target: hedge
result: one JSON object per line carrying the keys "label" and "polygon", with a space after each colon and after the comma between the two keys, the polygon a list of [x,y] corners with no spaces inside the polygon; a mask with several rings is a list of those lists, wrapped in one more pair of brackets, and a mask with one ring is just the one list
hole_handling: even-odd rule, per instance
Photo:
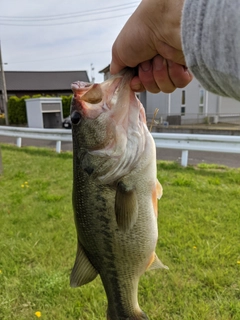
{"label": "hedge", "polygon": [[[23,125],[27,124],[27,120],[26,107],[25,99],[42,97],[41,95],[27,96],[27,95],[20,98],[19,98],[15,96],[11,96],[8,101],[8,114],[9,124],[22,125]],[[66,118],[70,113],[70,108],[72,95],[69,96],[61,96],[62,100],[63,118]],[[50,97],[48,96],[43,96],[46,97]]]}
{"label": "hedge", "polygon": [[63,114],[63,118],[65,118],[69,116],[70,114],[70,109],[72,97],[71,95],[69,96],[61,96],[62,100],[62,106]]}
{"label": "hedge", "polygon": [[28,96],[24,96],[20,98],[13,96],[9,98],[8,103],[8,114],[9,124],[26,124],[27,122],[26,110],[25,99],[27,99],[30,97]]}

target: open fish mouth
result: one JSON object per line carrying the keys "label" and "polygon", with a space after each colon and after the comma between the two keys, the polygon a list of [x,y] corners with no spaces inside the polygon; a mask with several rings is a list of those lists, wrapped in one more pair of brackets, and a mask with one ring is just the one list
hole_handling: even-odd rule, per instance
{"label": "open fish mouth", "polygon": [[[72,109],[72,113],[75,109],[80,112],[82,116],[93,119],[103,112],[109,111],[114,109],[115,118],[119,115],[120,119],[126,113],[132,114],[135,108],[138,113],[140,109],[140,112],[141,121],[146,122],[144,109],[134,93],[130,87],[130,82],[134,74],[131,70],[124,70],[123,72],[117,75],[112,77],[108,80],[100,84],[93,84],[80,81],[75,82],[71,85],[74,95]],[[134,115],[133,116],[135,119],[139,118]],[[131,107],[131,110],[128,108]]]}

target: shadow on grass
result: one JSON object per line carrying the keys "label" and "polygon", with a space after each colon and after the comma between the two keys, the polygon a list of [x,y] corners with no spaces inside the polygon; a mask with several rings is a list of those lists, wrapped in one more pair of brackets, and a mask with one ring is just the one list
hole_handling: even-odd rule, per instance
{"label": "shadow on grass", "polygon": [[4,150],[12,151],[16,152],[29,154],[32,155],[43,156],[52,157],[54,158],[59,157],[64,159],[68,159],[72,158],[73,154],[69,151],[58,153],[54,150],[45,148],[30,147],[24,147],[18,148],[18,147],[6,144],[1,144],[1,149]]}

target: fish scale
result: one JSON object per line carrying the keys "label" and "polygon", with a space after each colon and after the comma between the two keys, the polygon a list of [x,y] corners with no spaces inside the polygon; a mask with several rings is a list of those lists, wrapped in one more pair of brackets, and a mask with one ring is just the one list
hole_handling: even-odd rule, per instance
{"label": "fish scale", "polygon": [[143,107],[130,87],[130,82],[133,75],[131,71],[126,71],[100,84],[86,84],[82,82],[77,82],[72,85],[74,94],[71,110],[73,141],[73,204],[78,243],[76,259],[71,275],[70,286],[75,287],[83,285],[93,280],[96,276],[100,275],[108,300],[107,320],[143,320],[148,318],[138,305],[138,285],[140,277],[147,269],[166,268],[156,256],[155,251],[158,236],[156,206],[157,200],[161,195],[161,187],[156,178],[156,162],[155,145],[152,137],[147,128],[145,115]]}

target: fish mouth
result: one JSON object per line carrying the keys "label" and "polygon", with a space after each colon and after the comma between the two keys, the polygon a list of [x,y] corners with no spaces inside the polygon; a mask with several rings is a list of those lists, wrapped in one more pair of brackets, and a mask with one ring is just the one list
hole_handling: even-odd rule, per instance
{"label": "fish mouth", "polygon": [[[79,81],[72,83],[71,87],[74,95],[72,103],[71,114],[75,111],[79,112],[82,117],[90,119],[95,119],[102,113],[110,111],[113,115],[117,109],[117,114],[122,115],[128,113],[129,109],[129,105],[130,97],[129,99],[130,92],[135,95],[130,87],[130,82],[132,73],[126,72],[112,77],[100,84],[97,83],[95,84]],[[121,100],[125,100],[123,108],[121,104]],[[130,100],[133,101],[133,96]],[[127,98],[123,97],[127,95]],[[122,109],[121,111],[118,109]]]}
{"label": "fish mouth", "polygon": [[136,72],[134,69],[125,69],[118,74],[111,77],[107,80],[100,84],[96,83],[96,84],[80,81],[72,83],[71,87],[74,94],[72,103],[71,114],[75,111],[79,112],[84,119],[95,119],[102,113],[110,112],[109,115],[116,123],[125,123],[123,127],[127,128],[127,119],[132,119],[131,122],[138,121],[146,123],[145,111],[134,91],[130,88],[130,83]]}
{"label": "fish mouth", "polygon": [[77,89],[79,89],[89,87],[93,85],[93,84],[81,81],[75,81],[77,82],[73,82],[71,86],[72,90]]}
{"label": "fish mouth", "polygon": [[130,86],[130,82],[135,74],[135,70],[126,68],[119,73],[118,75],[112,76],[104,82],[100,84],[96,83],[96,84],[80,81],[73,82],[71,85],[71,88],[74,94],[74,97],[85,102],[93,104],[97,104],[104,99],[105,102],[111,100],[111,95],[113,96],[118,89],[120,91],[122,87],[128,86],[131,91]]}
{"label": "fish mouth", "polygon": [[96,104],[102,101],[103,97],[103,93],[99,84],[94,84],[78,81],[73,83],[72,83],[71,87],[74,94],[74,97],[78,99],[92,104]]}

